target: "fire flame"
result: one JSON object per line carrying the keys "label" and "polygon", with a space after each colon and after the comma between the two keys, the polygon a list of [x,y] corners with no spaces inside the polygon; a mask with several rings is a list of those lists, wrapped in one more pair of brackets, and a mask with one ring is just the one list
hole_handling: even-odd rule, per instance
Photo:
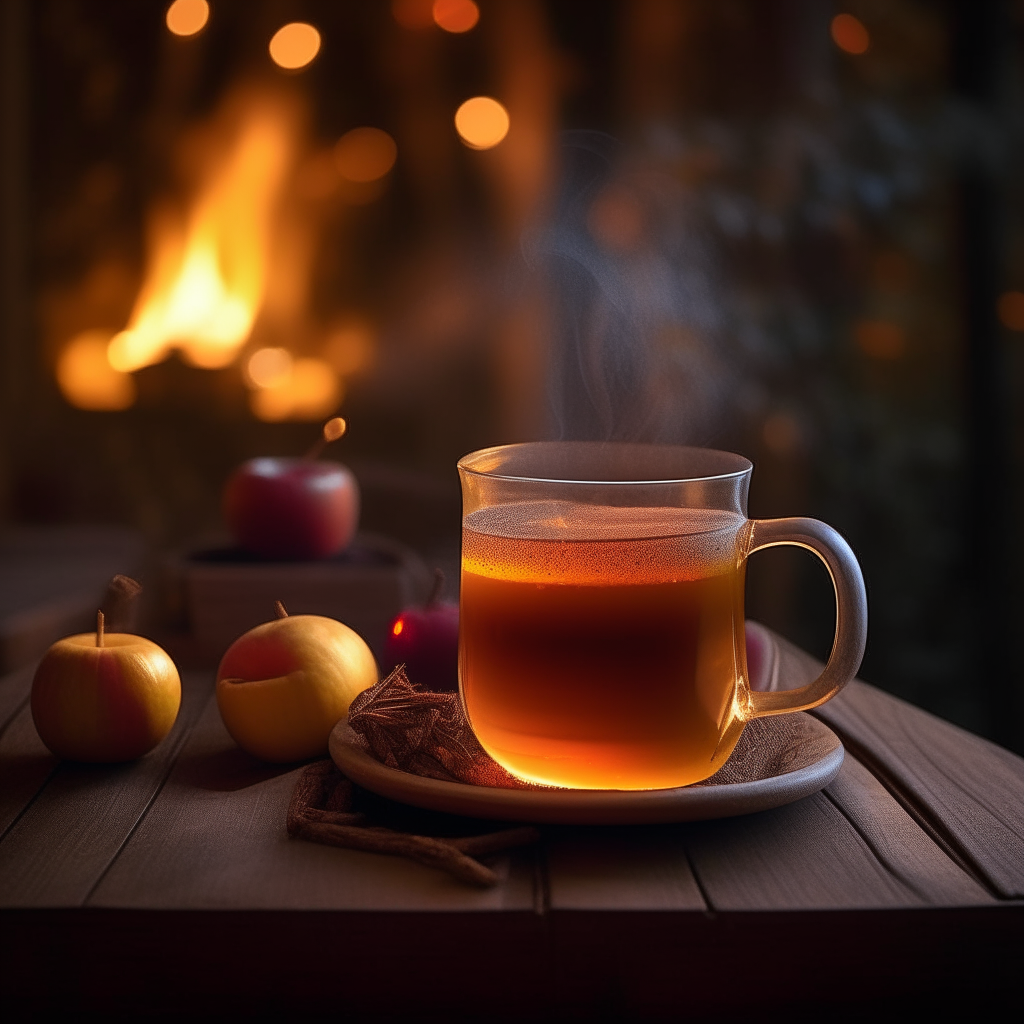
{"label": "fire flame", "polygon": [[126,329],[113,337],[108,350],[109,364],[117,371],[130,372],[161,361],[176,347],[191,365],[216,369],[230,364],[249,336],[265,295],[273,214],[291,158],[292,142],[287,117],[272,105],[251,108],[239,131],[230,154],[210,179],[182,224],[166,216],[155,221],[149,269]]}

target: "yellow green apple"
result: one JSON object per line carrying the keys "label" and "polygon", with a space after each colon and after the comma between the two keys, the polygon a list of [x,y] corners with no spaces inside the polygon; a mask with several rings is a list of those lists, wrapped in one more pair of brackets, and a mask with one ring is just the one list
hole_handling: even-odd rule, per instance
{"label": "yellow green apple", "polygon": [[31,695],[31,708],[35,726],[44,744],[58,757],[89,762],[120,762],[135,759],[152,749],[167,735],[176,720],[181,700],[180,678],[172,659],[155,643],[138,635],[120,633],[104,634],[101,627],[96,633],[78,634],[59,640],[48,649],[35,674]]}
{"label": "yellow green apple", "polygon": [[378,668],[369,647],[356,632],[335,619],[313,615],[288,616],[279,605],[279,619],[258,625],[234,642],[225,654],[218,669],[216,691],[221,716],[231,736],[244,750],[268,762],[286,763],[325,754],[330,733],[337,722],[346,715],[353,697],[378,681]]}

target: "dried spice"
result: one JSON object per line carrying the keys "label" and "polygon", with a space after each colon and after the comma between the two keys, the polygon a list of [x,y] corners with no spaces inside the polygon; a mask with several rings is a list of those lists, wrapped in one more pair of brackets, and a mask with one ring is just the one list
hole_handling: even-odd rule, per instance
{"label": "dried spice", "polygon": [[421,776],[445,781],[500,788],[541,788],[518,779],[490,758],[479,744],[466,719],[459,694],[421,691],[408,678],[404,665],[399,665],[384,679],[355,697],[350,708],[348,721],[374,758],[386,766]]}
{"label": "dried spice", "polygon": [[532,827],[520,827],[467,836],[445,837],[424,836],[377,824],[372,816],[354,809],[356,788],[329,760],[308,765],[300,777],[288,808],[287,831],[290,836],[339,847],[406,857],[428,866],[438,868],[467,883],[487,887],[497,885],[498,875],[475,858],[534,843],[541,837],[539,831]]}

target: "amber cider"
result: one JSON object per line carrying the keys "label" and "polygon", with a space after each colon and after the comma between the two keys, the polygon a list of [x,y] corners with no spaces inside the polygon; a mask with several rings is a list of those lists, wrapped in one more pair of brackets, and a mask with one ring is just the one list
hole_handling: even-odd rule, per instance
{"label": "amber cider", "polygon": [[462,697],[473,730],[488,753],[515,775],[540,784],[585,789],[654,789],[685,785],[708,777],[720,765],[720,738],[733,717],[736,687],[745,674],[743,619],[744,560],[736,554],[739,534],[747,520],[733,513],[711,510],[585,506],[556,500],[498,505],[469,513],[463,523],[460,638],[460,681]]}

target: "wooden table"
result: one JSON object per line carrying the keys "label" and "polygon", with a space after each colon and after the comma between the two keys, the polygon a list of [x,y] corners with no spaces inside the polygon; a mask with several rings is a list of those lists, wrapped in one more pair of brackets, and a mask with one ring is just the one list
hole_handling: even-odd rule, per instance
{"label": "wooden table", "polygon": [[[185,675],[183,708],[173,734],[147,758],[119,767],[60,764],[40,745],[27,705],[29,672],[0,680],[0,1000],[7,1019],[59,1013],[119,1019],[292,1018],[300,1012],[383,1020],[608,1020],[751,1019],[863,1012],[974,1009],[1000,995],[1019,1001],[1024,932],[1024,760],[858,681],[818,713],[843,738],[848,757],[829,789],[794,805],[746,817],[687,825],[624,829],[545,828],[542,844],[497,859],[500,886],[479,891],[410,861],[287,839],[284,814],[298,771],[258,765],[234,747],[219,720],[209,671]],[[782,679],[797,686],[817,669],[812,659],[783,642]]]}

